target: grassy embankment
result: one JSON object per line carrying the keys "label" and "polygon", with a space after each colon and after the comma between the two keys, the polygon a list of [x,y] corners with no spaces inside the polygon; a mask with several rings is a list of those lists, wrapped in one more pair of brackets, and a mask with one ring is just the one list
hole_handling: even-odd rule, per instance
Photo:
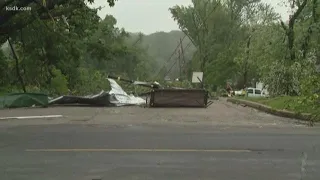
{"label": "grassy embankment", "polygon": [[282,96],[280,97],[271,97],[267,98],[261,97],[236,97],[238,98],[263,104],[277,110],[286,110],[298,113],[307,113],[316,114],[320,113],[320,103],[315,104],[307,101],[306,102],[305,98],[300,97]]}

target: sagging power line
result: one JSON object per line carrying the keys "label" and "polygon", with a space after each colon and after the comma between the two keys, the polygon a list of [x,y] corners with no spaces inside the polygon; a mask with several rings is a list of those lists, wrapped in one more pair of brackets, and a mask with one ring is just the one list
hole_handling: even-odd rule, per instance
{"label": "sagging power line", "polygon": [[[184,49],[183,52],[185,52],[187,48],[189,48],[193,42],[190,37],[189,37],[185,31],[181,31],[185,33],[185,34],[182,39],[177,46],[173,52],[170,57],[166,62],[166,63],[169,62],[176,53],[180,46],[181,48],[182,44],[182,41],[188,36],[191,41],[191,43],[190,41]],[[205,22],[206,23],[211,14],[214,12],[219,5],[220,4],[216,5],[204,19],[202,23],[203,26]],[[172,66],[169,68],[168,72],[165,73],[165,77],[166,76],[170,73],[173,68],[177,63],[177,62],[174,62]],[[166,66],[166,64],[164,64],[164,65],[159,71],[156,76],[156,78],[158,78],[162,71]],[[177,60],[176,58],[176,61],[178,60],[180,61],[179,57]],[[194,11],[193,14],[194,15],[195,15]],[[181,68],[180,66],[179,68]]]}

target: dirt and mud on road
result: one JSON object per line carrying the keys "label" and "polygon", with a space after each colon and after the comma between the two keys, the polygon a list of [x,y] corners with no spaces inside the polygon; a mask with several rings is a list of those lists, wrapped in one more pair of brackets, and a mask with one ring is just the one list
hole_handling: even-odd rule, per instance
{"label": "dirt and mud on road", "polygon": [[134,106],[135,107],[116,107],[112,108],[108,107],[101,108],[91,107],[52,107],[48,108],[14,109],[0,110],[0,117],[25,116],[56,115],[63,115],[63,118],[30,119],[16,120],[0,120],[0,125],[26,125],[49,124],[63,124],[67,123],[86,124],[108,124],[155,125],[166,125],[170,124],[175,125],[190,125],[194,126],[198,125],[211,126],[243,126],[266,127],[286,127],[301,126],[301,121],[284,118],[271,115],[246,107],[236,105],[229,103],[222,99],[223,100],[216,101],[209,107],[205,109],[199,108],[146,108]]}

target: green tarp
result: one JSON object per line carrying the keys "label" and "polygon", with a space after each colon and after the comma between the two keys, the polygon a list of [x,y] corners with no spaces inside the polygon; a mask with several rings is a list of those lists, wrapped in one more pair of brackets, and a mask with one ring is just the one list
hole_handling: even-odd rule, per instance
{"label": "green tarp", "polygon": [[36,93],[12,93],[14,94],[9,94],[4,96],[0,96],[0,108],[12,108],[27,107],[38,106],[47,107],[48,105],[48,95],[44,94]]}

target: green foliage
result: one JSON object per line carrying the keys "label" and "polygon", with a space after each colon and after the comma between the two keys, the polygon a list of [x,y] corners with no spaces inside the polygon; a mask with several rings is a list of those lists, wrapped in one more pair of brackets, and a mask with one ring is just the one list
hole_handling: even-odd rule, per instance
{"label": "green foliage", "polygon": [[[320,6],[318,0],[310,1],[306,0],[302,0],[294,4],[295,8],[295,14],[291,20],[287,23],[282,22],[279,16],[270,5],[266,4],[259,0],[244,0],[240,1],[234,0],[223,1],[193,0],[191,6],[175,6],[170,9],[173,17],[176,21],[181,29],[189,38],[196,47],[196,52],[193,54],[191,71],[203,71],[205,76],[205,83],[217,86],[224,86],[227,81],[234,85],[236,89],[241,89],[243,85],[252,86],[259,81],[264,83],[268,88],[269,93],[274,97],[279,96],[284,100],[283,95],[300,96],[297,98],[290,99],[290,103],[285,103],[279,100],[273,99],[276,103],[271,105],[278,107],[286,104],[290,105],[292,110],[301,110],[314,113],[318,110],[320,105],[317,98],[319,94],[313,92],[320,89],[319,85],[320,81],[319,74],[315,70],[316,65],[320,64],[319,44],[320,40],[319,24]],[[290,0],[284,0],[286,5],[294,2]]]}
{"label": "green foliage", "polygon": [[104,74],[97,70],[93,70],[85,68],[78,68],[77,70],[79,74],[79,76],[74,89],[72,90],[72,94],[84,95],[93,94],[99,93],[100,91],[105,90],[106,91],[110,89],[110,86]]}
{"label": "green foliage", "polygon": [[185,81],[180,81],[166,82],[162,82],[163,86],[167,87],[171,87],[184,88],[191,88],[194,86],[189,82],[191,81],[183,80]]}
{"label": "green foliage", "polygon": [[9,64],[8,60],[3,53],[2,49],[0,52],[0,78],[1,76],[0,81],[0,86],[3,86],[9,84],[8,77],[8,70],[7,72],[9,65]]}
{"label": "green foliage", "polygon": [[59,95],[67,94],[68,92],[68,84],[67,77],[61,73],[62,72],[58,69],[54,69],[52,70],[53,76],[49,86],[52,94]]}
{"label": "green foliage", "polygon": [[[170,9],[173,17],[179,25],[182,31],[186,33],[193,43],[197,48],[197,53],[194,54],[193,63],[193,69],[199,71],[199,70],[204,72],[206,83],[210,84],[221,85],[225,84],[226,80],[231,79],[237,81],[245,79],[249,81],[257,74],[255,69],[257,65],[252,55],[250,43],[247,45],[250,38],[251,42],[251,36],[255,35],[253,29],[257,29],[258,23],[253,21],[259,21],[264,20],[264,23],[268,23],[275,18],[270,6],[266,6],[258,1],[223,1],[207,1],[193,0],[193,6],[183,7],[185,6],[176,6]],[[271,12],[269,17],[265,17],[264,15],[266,11]],[[244,78],[239,78],[239,76],[249,76]],[[238,18],[243,15],[246,19]],[[258,18],[257,12],[261,12]]]}
{"label": "green foliage", "polygon": [[[113,74],[127,76],[133,79],[138,78],[144,78],[150,75],[154,70],[153,59],[147,54],[145,49],[139,44],[134,45],[125,41],[129,38],[129,34],[123,29],[116,28],[116,19],[110,15],[101,20],[97,14],[97,9],[92,9],[85,5],[85,1],[73,1],[45,2],[50,11],[39,14],[38,10],[44,5],[29,2],[32,7],[32,12],[17,13],[7,24],[15,25],[24,22],[28,22],[24,25],[14,29],[8,34],[4,34],[3,39],[9,36],[14,46],[14,50],[18,57],[18,64],[16,64],[11,52],[4,54],[0,51],[0,85],[3,92],[15,92],[17,88],[9,84],[24,84],[25,89],[30,92],[46,92],[52,95],[72,94],[79,95],[86,95],[100,92],[102,90],[110,90],[109,83],[106,79],[106,74]],[[114,5],[115,0],[107,0],[111,7]],[[27,21],[29,17],[33,20]],[[0,28],[6,27],[1,25]]]}

